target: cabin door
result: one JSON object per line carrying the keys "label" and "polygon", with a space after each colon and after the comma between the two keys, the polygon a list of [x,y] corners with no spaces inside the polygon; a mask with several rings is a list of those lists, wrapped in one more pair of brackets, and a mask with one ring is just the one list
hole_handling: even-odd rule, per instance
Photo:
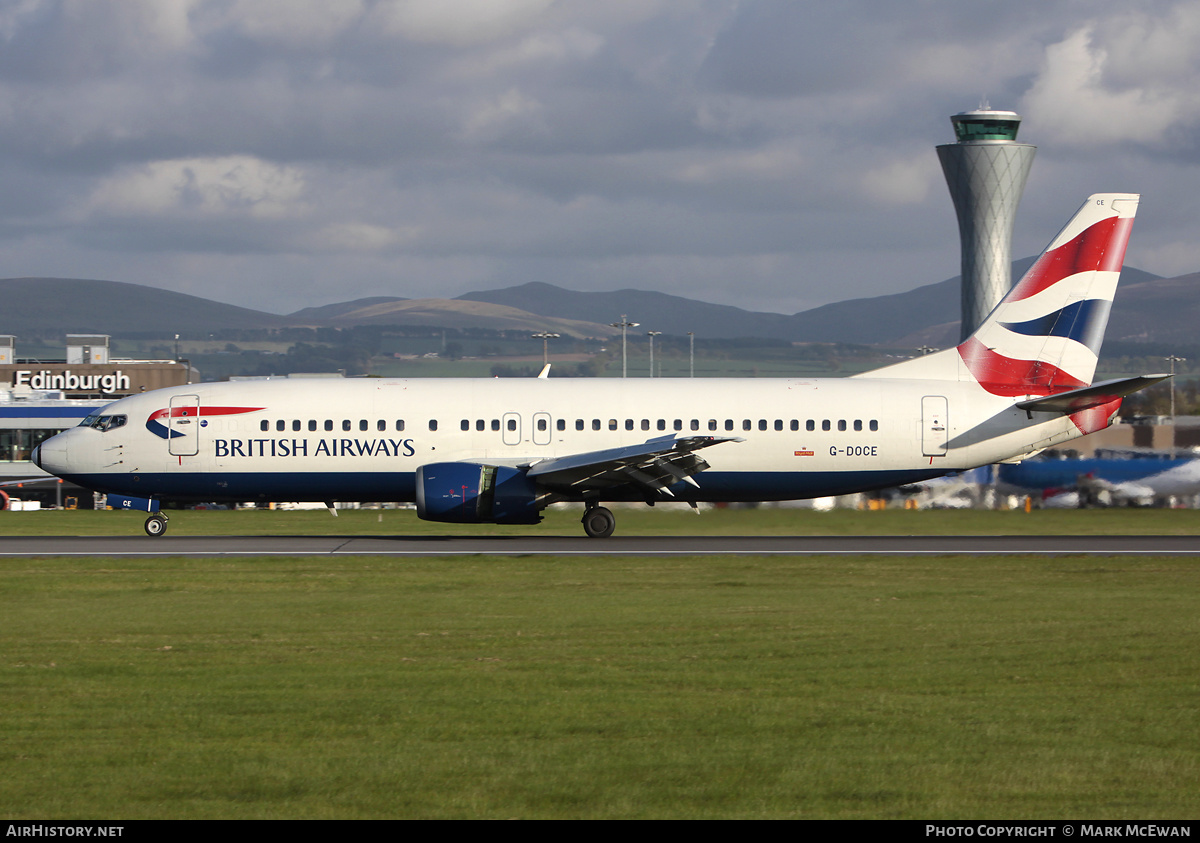
{"label": "cabin door", "polygon": [[548,413],[542,412],[534,414],[532,418],[532,437],[535,445],[550,445],[552,436],[552,427],[551,418]]}
{"label": "cabin door", "polygon": [[502,420],[502,439],[505,445],[519,445],[521,442],[521,417],[518,413],[510,412],[504,414]]}
{"label": "cabin door", "polygon": [[922,437],[923,455],[928,456],[943,456],[947,453],[949,432],[948,415],[948,402],[944,396],[923,396],[922,401]]}
{"label": "cabin door", "polygon": [[176,395],[171,398],[168,423],[168,435],[169,451],[170,455],[191,456],[198,454],[199,448],[200,426],[199,395]]}

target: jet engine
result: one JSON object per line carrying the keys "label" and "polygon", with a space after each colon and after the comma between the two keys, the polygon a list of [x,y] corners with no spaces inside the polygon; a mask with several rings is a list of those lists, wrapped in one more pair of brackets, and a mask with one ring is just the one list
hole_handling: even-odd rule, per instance
{"label": "jet engine", "polygon": [[521,469],[472,463],[449,462],[423,465],[416,470],[416,503],[418,516],[425,520],[460,523],[532,524],[542,520],[537,502],[535,483]]}

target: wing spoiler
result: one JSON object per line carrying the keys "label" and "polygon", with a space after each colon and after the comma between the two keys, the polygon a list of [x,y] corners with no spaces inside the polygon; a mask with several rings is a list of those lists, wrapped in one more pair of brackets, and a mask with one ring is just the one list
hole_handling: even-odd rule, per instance
{"label": "wing spoiler", "polygon": [[531,466],[527,475],[549,489],[573,490],[603,490],[625,485],[633,485],[648,493],[673,497],[668,487],[682,480],[698,486],[691,476],[708,468],[708,464],[693,451],[730,441],[745,441],[738,437],[694,436],[682,437],[666,436],[651,439],[642,444],[579,454],[541,461]]}

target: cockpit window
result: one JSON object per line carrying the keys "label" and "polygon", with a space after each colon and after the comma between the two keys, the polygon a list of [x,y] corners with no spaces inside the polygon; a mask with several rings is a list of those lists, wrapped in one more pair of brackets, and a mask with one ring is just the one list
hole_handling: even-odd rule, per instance
{"label": "cockpit window", "polygon": [[101,431],[105,431],[123,426],[127,423],[127,416],[123,414],[117,415],[101,415],[97,414],[88,416],[81,422],[79,426],[86,427],[90,427]]}

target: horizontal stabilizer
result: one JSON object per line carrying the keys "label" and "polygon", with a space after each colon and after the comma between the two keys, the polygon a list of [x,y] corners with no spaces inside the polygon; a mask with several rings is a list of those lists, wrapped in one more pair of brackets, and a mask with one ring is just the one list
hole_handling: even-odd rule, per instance
{"label": "horizontal stabilizer", "polygon": [[1170,374],[1156,374],[1104,381],[1087,387],[1019,402],[1014,406],[1027,411],[1071,413],[1104,405],[1169,378]]}

